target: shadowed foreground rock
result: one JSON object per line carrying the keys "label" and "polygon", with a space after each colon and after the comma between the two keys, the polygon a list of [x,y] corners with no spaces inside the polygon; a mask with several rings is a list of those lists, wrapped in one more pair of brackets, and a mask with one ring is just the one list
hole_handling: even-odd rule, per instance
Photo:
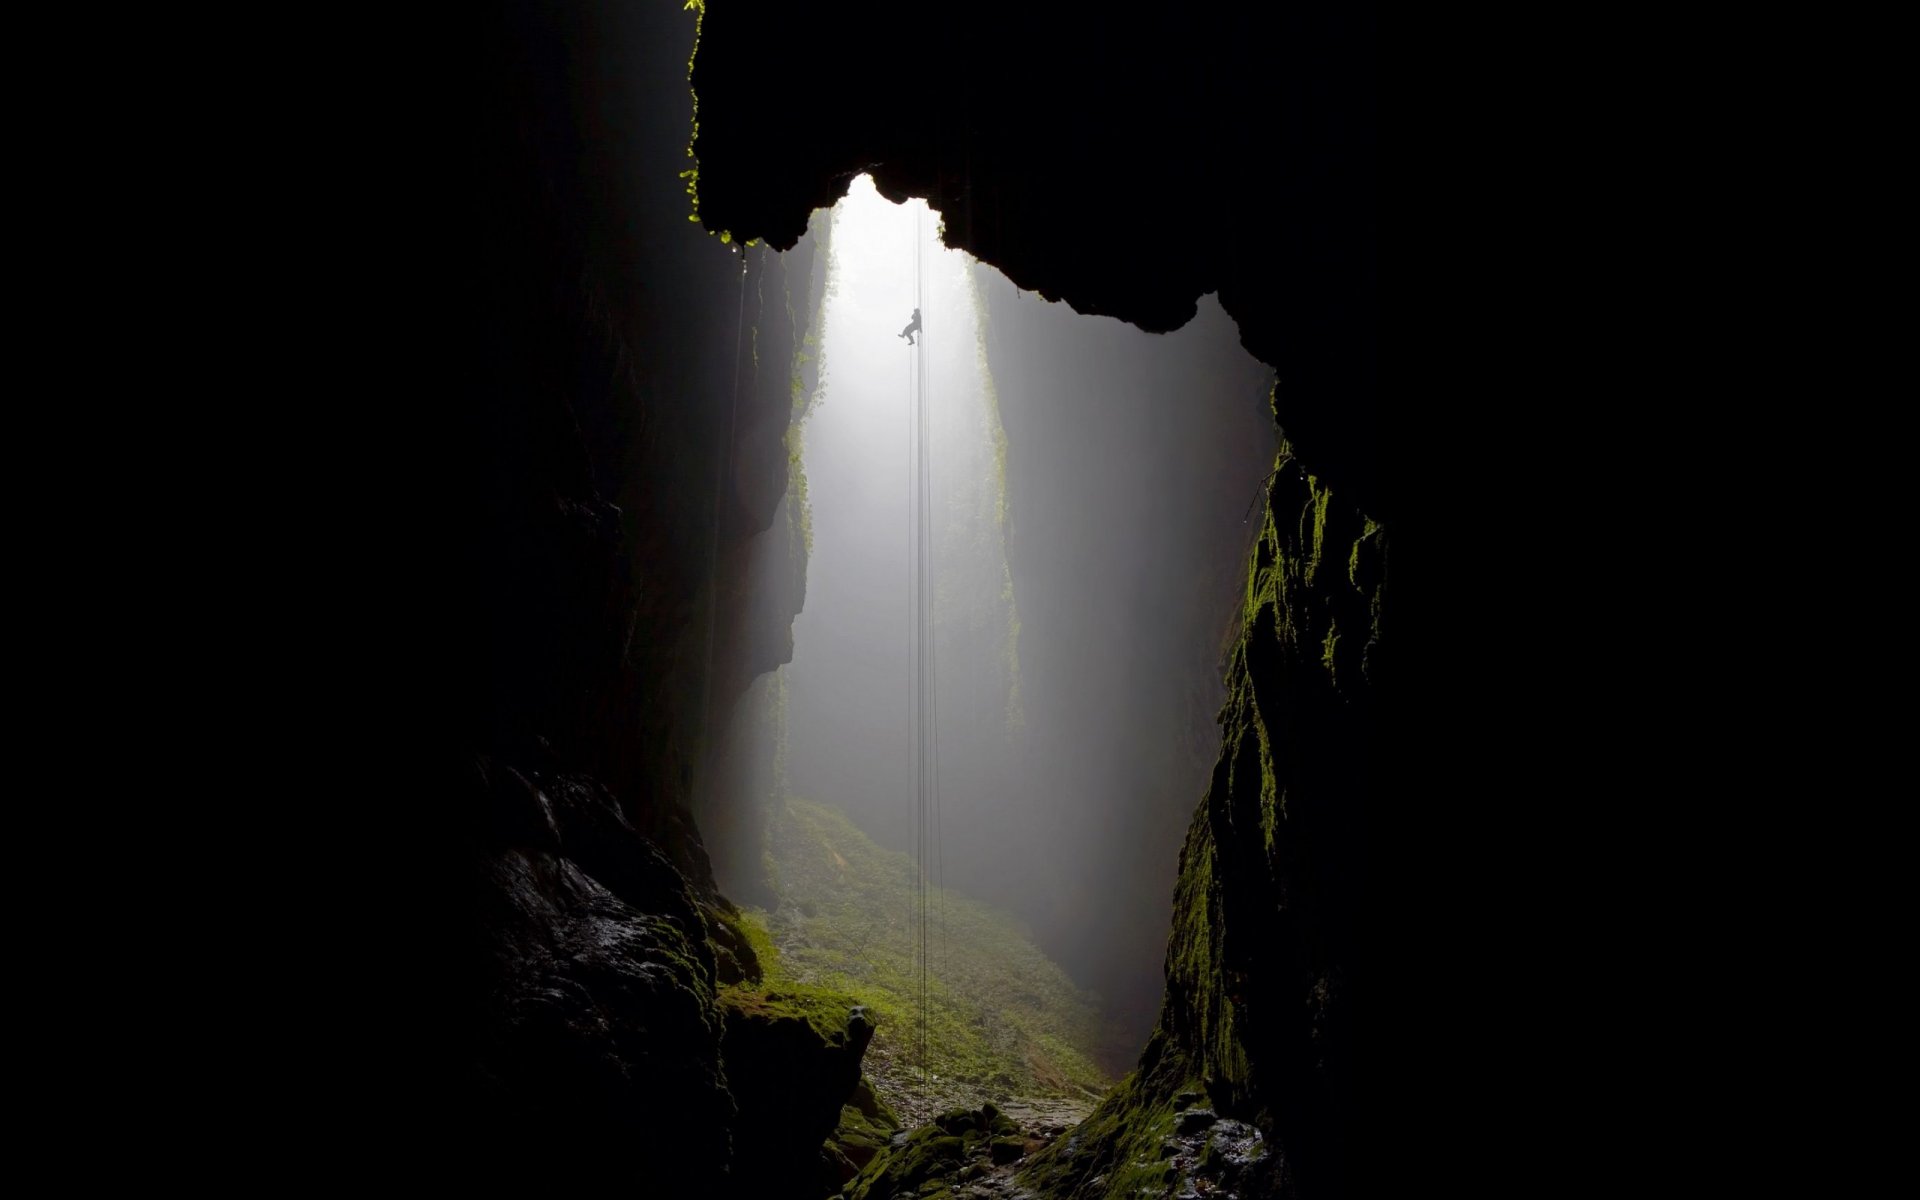
{"label": "shadowed foreground rock", "polygon": [[477,864],[475,901],[483,934],[479,975],[492,983],[478,1018],[479,1053],[473,1066],[475,1145],[495,1148],[487,1163],[498,1182],[533,1187],[566,1186],[594,1191],[645,1186],[713,1187],[729,1157],[727,1131],[735,1109],[720,1071],[721,1028],[715,1002],[714,962],[703,919],[681,874],[621,819],[604,793],[577,778],[562,779],[552,793],[509,769],[482,762],[478,771],[493,815],[492,847]]}
{"label": "shadowed foreground rock", "polygon": [[805,997],[782,995],[776,988],[764,994],[729,991],[722,999],[725,1027],[723,1047],[730,1085],[740,1105],[735,1134],[744,1151],[736,1160],[734,1186],[741,1197],[797,1194],[825,1195],[837,1185],[822,1149],[860,1081],[860,1063],[875,1027],[850,997],[836,1003],[817,994]]}

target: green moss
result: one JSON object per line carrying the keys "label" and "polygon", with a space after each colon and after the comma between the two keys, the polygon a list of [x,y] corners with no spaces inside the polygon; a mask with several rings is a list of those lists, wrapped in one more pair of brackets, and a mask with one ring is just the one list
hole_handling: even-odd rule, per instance
{"label": "green moss", "polygon": [[849,1012],[860,1002],[847,994],[796,979],[784,966],[779,949],[760,916],[750,909],[737,911],[731,922],[754,951],[763,974],[760,981],[726,986],[718,990],[716,1001],[723,1013],[730,1010],[767,1019],[797,1018],[809,1022],[825,1041],[839,1040],[846,1032]]}
{"label": "green moss", "polygon": [[1262,817],[1263,845],[1269,853],[1273,851],[1281,824],[1286,819],[1285,792],[1280,785],[1274,769],[1272,748],[1264,723],[1256,719],[1252,724],[1261,772],[1259,791],[1259,804]]}
{"label": "green moss", "polygon": [[[1360,657],[1361,672],[1370,684],[1377,649],[1382,638],[1382,622],[1385,590],[1384,581],[1386,558],[1385,532],[1382,526],[1367,518],[1349,553],[1349,581],[1355,589],[1366,595],[1368,603],[1367,630]],[[1363,569],[1363,555],[1367,563]]]}
{"label": "green moss", "polygon": [[1000,538],[998,547],[1003,575],[1001,601],[1005,609],[1006,630],[1004,659],[1008,692],[1005,710],[1008,731],[1017,732],[1025,728],[1018,643],[1022,629],[1010,568],[1006,562],[1004,537],[1009,511],[1009,494],[1007,474],[1008,440],[1003,422],[988,351],[989,308],[979,285],[979,273],[986,268],[977,262],[966,274],[975,318],[976,363],[983,390],[983,406],[993,458],[993,528]]}
{"label": "green moss", "polygon": [[804,423],[797,422],[789,426],[785,438],[788,453],[789,471],[788,511],[789,517],[789,536],[798,542],[801,550],[810,558],[813,547],[813,529],[807,476],[804,463]]}
{"label": "green moss", "polygon": [[731,985],[720,989],[716,1001],[723,1014],[732,1011],[766,1020],[799,1019],[811,1025],[824,1041],[833,1042],[845,1037],[849,1013],[859,1001],[846,994],[783,979],[776,983],[767,982],[757,985]]}
{"label": "green moss", "polygon": [[808,293],[805,328],[795,340],[795,351],[788,378],[792,409],[785,439],[789,462],[788,531],[794,558],[810,558],[813,547],[813,529],[805,461],[805,422],[823,398],[827,381],[825,354],[821,347],[834,258],[831,216],[824,210],[816,210],[810,219],[808,231],[816,245]]}
{"label": "green moss", "polygon": [[[698,53],[705,12],[705,0],[686,0],[682,10],[697,12],[693,42],[688,61],[689,92],[692,102],[692,116],[686,155],[693,165],[679,173],[679,178],[686,181],[686,190],[692,209],[687,220],[700,223],[698,184],[699,171],[696,147],[699,134],[699,101],[697,93],[691,86],[691,79]],[[733,240],[729,230],[710,231],[710,236],[716,236],[725,244]]]}
{"label": "green moss", "polygon": [[1322,559],[1325,545],[1328,507],[1331,499],[1330,491],[1319,485],[1315,477],[1308,475],[1307,480],[1310,493],[1307,510],[1310,514],[1311,528],[1307,544],[1307,557],[1302,573],[1303,581],[1309,585],[1314,582]]}
{"label": "green moss", "polygon": [[1160,1156],[1161,1143],[1176,1130],[1181,1095],[1200,1091],[1188,1061],[1157,1036],[1143,1057],[1144,1068],[1128,1076],[1074,1132],[1038,1152],[1019,1169],[1019,1182],[1041,1195],[1075,1200],[1165,1195],[1166,1163]]}
{"label": "green moss", "polygon": [[708,934],[715,958],[716,977],[721,983],[758,982],[762,976],[757,949],[752,940],[753,930],[732,905],[723,900],[715,904],[703,905],[702,910],[708,924]]}
{"label": "green moss", "polygon": [[1361,551],[1364,544],[1381,530],[1381,526],[1370,518],[1364,518],[1361,535],[1355,539],[1350,548],[1348,563],[1348,582],[1357,589],[1363,587],[1358,577]]}
{"label": "green moss", "polygon": [[978,1110],[952,1110],[907,1135],[901,1142],[875,1157],[841,1193],[848,1200],[894,1200],[899,1197],[951,1196],[954,1183],[984,1176],[992,1159],[993,1139],[985,1130],[990,1121],[991,1106]]}
{"label": "green moss", "polygon": [[[769,842],[780,909],[772,918],[758,914],[781,947],[778,962],[788,977],[854,996],[867,1005],[877,1027],[867,1062],[884,1094],[908,1107],[922,1104],[918,1060],[921,1019],[915,867],[907,855],[882,849],[837,811],[798,800],[775,807]],[[1108,1082],[1092,1061],[1099,1030],[1096,1010],[1009,916],[960,894],[934,890],[929,901],[933,937],[928,967],[926,1027],[928,1090],[966,1104],[996,1094],[1096,1095]]]}
{"label": "green moss", "polygon": [[703,1010],[712,1008],[715,995],[712,985],[714,974],[711,944],[705,939],[690,938],[677,921],[653,915],[640,915],[635,918],[647,931],[647,957],[664,964],[675,983],[688,991]]}
{"label": "green moss", "polygon": [[748,915],[737,910],[733,910],[721,916],[752,951],[763,973],[776,966],[778,958],[778,950],[762,923]]}
{"label": "green moss", "polygon": [[[722,988],[716,1000],[723,1018],[729,1014],[771,1020],[790,1018],[806,1021],[825,1042],[835,1042],[845,1035],[857,998],[796,980],[784,965],[778,948],[760,916],[750,911],[739,914],[736,924],[763,964],[764,979],[759,985]],[[878,1096],[869,1080],[862,1076],[840,1113],[839,1121],[822,1149],[829,1160],[837,1156],[848,1164],[845,1170],[856,1171],[885,1154],[902,1123],[892,1109]]]}
{"label": "green moss", "polygon": [[848,1104],[843,1107],[839,1124],[831,1140],[850,1161],[862,1168],[890,1147],[893,1135],[900,1127],[900,1120],[874,1091],[869,1080],[862,1078]]}
{"label": "green moss", "polygon": [[697,142],[699,126],[698,118],[699,104],[697,92],[691,87],[691,80],[698,52],[701,31],[704,19],[705,5],[704,0],[686,0],[683,11],[696,11],[696,19],[693,45],[690,51],[687,69],[690,96],[692,100],[692,119],[686,151],[686,157],[693,162],[693,166],[679,173],[679,178],[687,181],[686,190],[693,208],[688,221],[699,222],[698,207],[698,159],[695,147]]}
{"label": "green moss", "polygon": [[1007,465],[1008,442],[1002,419],[988,353],[988,308],[979,287],[978,272],[986,268],[977,262],[967,275],[975,315],[976,359],[984,394],[984,402],[994,454],[994,479],[996,490],[995,515],[996,524],[1004,528],[1008,510]]}

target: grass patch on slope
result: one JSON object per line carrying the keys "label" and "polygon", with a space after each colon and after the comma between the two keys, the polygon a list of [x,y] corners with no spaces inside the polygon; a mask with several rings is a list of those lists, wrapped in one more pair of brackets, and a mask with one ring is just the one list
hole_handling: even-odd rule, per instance
{"label": "grass patch on slope", "polygon": [[796,799],[776,805],[769,828],[769,852],[778,904],[774,913],[751,912],[749,922],[763,923],[775,953],[762,955],[770,979],[853,996],[868,1007],[877,1028],[864,1068],[885,1100],[904,1114],[976,1106],[985,1100],[1045,1096],[1097,1096],[1111,1084],[1094,1063],[1100,1021],[1092,1002],[1031,941],[1025,929],[1012,916],[958,893],[934,891],[928,903],[927,1081],[919,1073],[920,1009],[919,915],[912,858],[880,847],[834,809]]}

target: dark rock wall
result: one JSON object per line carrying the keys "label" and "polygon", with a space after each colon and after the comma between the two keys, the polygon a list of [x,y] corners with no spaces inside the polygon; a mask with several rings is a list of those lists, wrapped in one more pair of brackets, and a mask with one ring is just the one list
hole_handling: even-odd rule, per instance
{"label": "dark rock wall", "polygon": [[1243,632],[1230,664],[1220,760],[1182,853],[1161,1032],[1192,1059],[1200,1083],[1220,1110],[1251,1117],[1273,1132],[1285,1177],[1307,1195],[1344,1194],[1357,1078],[1353,992],[1366,986],[1369,857],[1364,828],[1376,769],[1376,694],[1389,669],[1384,624],[1385,533],[1285,452],[1269,490],[1267,521],[1251,565]]}
{"label": "dark rock wall", "polygon": [[804,601],[806,552],[797,517],[788,507],[793,427],[804,397],[811,394],[817,357],[802,346],[824,287],[824,262],[819,261],[825,222],[808,234],[783,254],[762,245],[742,249],[747,269],[738,399],[730,422],[732,459],[726,470],[729,499],[721,528],[720,629],[738,634],[733,653],[716,656],[716,672],[708,685],[718,707],[726,705],[755,677],[792,660],[792,622]]}
{"label": "dark rock wall", "polygon": [[477,968],[483,995],[463,1091],[463,1157],[450,1164],[456,1177],[472,1176],[496,1187],[611,1189],[662,1185],[711,1187],[726,1163],[735,1104],[720,1066],[721,1021],[715,1006],[715,963],[699,902],[681,871],[628,824],[605,789],[584,776],[533,775],[483,759],[470,799],[488,815],[487,834],[475,842],[475,915],[484,959]]}
{"label": "dark rock wall", "polygon": [[[488,1185],[720,1195],[732,1159],[737,1098],[724,1070],[717,979],[744,973],[689,806],[705,767],[710,721],[754,675],[785,659],[804,574],[803,547],[774,526],[785,491],[794,330],[786,274],[809,278],[810,243],[785,258],[710,237],[689,221],[683,169],[692,102],[685,80],[696,15],[673,5],[507,3],[469,13],[450,110],[460,125],[435,134],[457,146],[461,284],[437,298],[459,340],[457,492],[443,506],[466,551],[454,590],[469,633],[455,700],[463,720],[444,786],[460,818],[447,840],[467,858],[464,927],[435,934],[461,946],[460,1007],[451,1019],[460,1067],[447,1111],[421,1113],[422,1128],[453,1127],[450,1173]],[[821,1104],[829,1130],[844,1095]]]}

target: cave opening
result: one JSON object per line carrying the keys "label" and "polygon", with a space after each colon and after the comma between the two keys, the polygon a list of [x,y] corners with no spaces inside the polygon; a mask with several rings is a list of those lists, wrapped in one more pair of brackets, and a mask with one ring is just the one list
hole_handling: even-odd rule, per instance
{"label": "cave opening", "polygon": [[[1076,5],[1025,14],[1017,39],[972,16],[839,7],[509,2],[477,9],[450,103],[460,272],[445,292],[461,352],[446,357],[469,450],[460,454],[462,670],[456,677],[459,914],[447,943],[460,961],[448,1163],[480,1188],[741,1197],[1344,1195],[1369,994],[1362,927],[1377,713],[1390,711],[1384,486],[1373,465],[1371,125],[1365,13],[1166,9],[1124,23]],[[931,406],[928,537],[938,760],[931,935],[906,932],[923,862],[908,655],[906,406],[920,364]],[[905,15],[925,55],[855,62],[848,32]],[[922,1079],[896,1036],[920,1006],[916,966],[944,989]],[[859,284],[851,208],[870,200],[890,241]],[[899,285],[909,242],[954,267],[925,299]],[[1011,1103],[1102,1093],[1086,1119]],[[901,338],[913,307],[924,308],[922,346]]]}
{"label": "cave opening", "polygon": [[[864,1072],[886,1103],[915,1123],[957,1106],[1042,1102],[1077,1120],[1136,1061],[1160,1008],[1164,952],[1179,846],[1217,752],[1214,720],[1253,528],[1248,515],[1277,454],[1268,400],[1273,374],[1241,349],[1233,324],[1209,297],[1189,327],[1159,336],[1023,292],[990,267],[943,245],[941,216],[920,199],[888,200],[864,173],[809,224],[805,278],[786,270],[782,305],[794,328],[788,490],[765,539],[805,558],[804,600],[792,621],[792,659],[753,681],[733,707],[697,808],[721,890],[742,904],[767,966],[788,982],[854,995],[878,1017]],[[916,682],[925,673],[928,737],[916,742]],[[926,452],[926,525],[915,502],[921,433]],[[924,594],[929,644],[917,651],[917,607]],[[926,928],[914,911],[921,883],[928,890]],[[929,574],[915,583],[922,535]],[[925,759],[930,788],[915,787]]]}

